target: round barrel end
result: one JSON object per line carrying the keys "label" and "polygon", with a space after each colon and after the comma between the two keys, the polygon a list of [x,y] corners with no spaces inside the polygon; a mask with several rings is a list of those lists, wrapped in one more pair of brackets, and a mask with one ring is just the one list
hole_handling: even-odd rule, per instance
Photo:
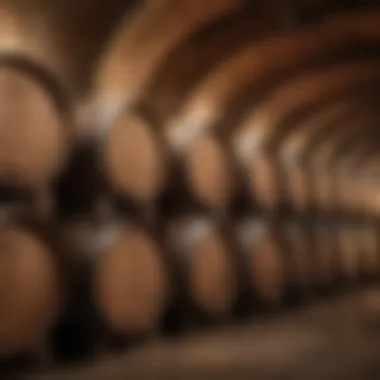
{"label": "round barrel end", "polygon": [[9,68],[1,68],[0,73],[0,182],[16,186],[42,186],[54,178],[62,167],[70,149],[69,138],[69,129],[64,119],[58,110],[51,96],[39,83],[20,71]]}
{"label": "round barrel end", "polygon": [[188,182],[195,198],[204,204],[208,205],[213,208],[221,208],[227,205],[232,196],[234,188],[234,175],[232,166],[227,154],[218,140],[213,136],[207,134],[196,139],[189,151],[187,158],[187,170]]}
{"label": "round barrel end", "polygon": [[290,202],[296,211],[301,213],[307,211],[310,205],[310,194],[308,190],[308,186],[307,181],[306,174],[303,168],[295,166],[289,169],[289,198]]}
{"label": "round barrel end", "polygon": [[259,243],[254,245],[252,248],[250,264],[251,265],[252,281],[253,288],[259,299],[264,303],[270,305],[276,305],[282,302],[285,291],[285,285],[286,279],[285,268],[279,244],[278,244],[273,236],[269,234]]}
{"label": "round barrel end", "polygon": [[252,199],[265,209],[270,210],[276,209],[280,202],[280,198],[279,187],[277,181],[278,177],[274,166],[269,157],[259,155],[256,155],[248,169],[248,180]]}
{"label": "round barrel end", "polygon": [[237,269],[233,260],[233,256],[229,246],[225,242],[221,235],[216,231],[212,231],[204,239],[197,248],[193,263],[189,272],[190,291],[198,306],[212,316],[228,316],[232,311],[237,299],[238,286]]}
{"label": "round barrel end", "polygon": [[354,240],[356,237],[352,227],[344,226],[340,226],[340,231],[338,231],[339,247],[340,265],[341,271],[345,279],[351,283],[357,281],[360,277],[361,266],[360,259],[360,250],[358,246],[358,242]]}
{"label": "round barrel end", "polygon": [[360,259],[362,270],[363,276],[364,278],[377,276],[379,272],[379,258],[377,244],[377,237],[376,230],[373,225],[368,224],[358,225],[356,231],[360,255]]}
{"label": "round barrel end", "polygon": [[53,326],[58,316],[60,307],[60,279],[59,270],[52,253],[46,245],[36,236],[21,229],[8,228],[0,230],[0,358],[6,359],[19,354],[34,351],[43,341],[49,331]]}
{"label": "round barrel end", "polygon": [[314,234],[313,238],[315,250],[315,271],[317,284],[324,289],[332,286],[339,278],[338,258],[336,256],[336,246],[333,233],[328,227],[324,227],[317,224],[314,227]]}
{"label": "round barrel end", "polygon": [[163,148],[159,144],[153,131],[147,124],[137,117],[126,114],[124,114],[112,126],[105,145],[105,167],[106,175],[116,190],[135,199],[143,201],[149,201],[155,198],[160,192],[164,184],[166,172],[166,160]]}
{"label": "round barrel end", "polygon": [[94,280],[95,302],[102,319],[110,330],[121,335],[128,335],[143,334],[153,330],[157,327],[168,300],[169,284],[168,275],[158,248],[150,238],[142,231],[131,230],[123,234],[108,250],[98,264]]}
{"label": "round barrel end", "polygon": [[310,296],[315,283],[315,279],[313,271],[313,265],[311,248],[305,232],[300,224],[296,226],[288,226],[289,229],[287,237],[289,245],[288,259],[289,261],[289,279],[291,284],[300,295],[305,296]]}

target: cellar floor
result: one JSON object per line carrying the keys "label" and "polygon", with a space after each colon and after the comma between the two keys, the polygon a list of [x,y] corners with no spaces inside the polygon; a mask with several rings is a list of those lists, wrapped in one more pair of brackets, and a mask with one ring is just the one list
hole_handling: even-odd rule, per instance
{"label": "cellar floor", "polygon": [[125,355],[79,368],[70,367],[56,374],[50,373],[28,376],[22,380],[93,380],[158,379],[205,380],[219,379],[232,380],[254,379],[267,380],[283,380],[346,379],[371,380],[380,378],[380,286],[374,286],[361,291],[320,301],[318,305],[309,306],[270,317],[263,316],[243,325],[199,333],[180,339],[156,342],[139,347]]}

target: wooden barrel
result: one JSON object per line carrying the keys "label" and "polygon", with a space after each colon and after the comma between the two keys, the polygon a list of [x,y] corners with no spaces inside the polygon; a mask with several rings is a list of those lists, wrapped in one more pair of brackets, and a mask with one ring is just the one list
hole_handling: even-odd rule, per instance
{"label": "wooden barrel", "polygon": [[35,190],[51,185],[66,164],[66,160],[71,150],[73,134],[70,103],[64,89],[56,78],[37,63],[25,57],[1,53],[0,58],[0,96],[1,100],[0,119],[0,180],[2,184],[17,187],[23,187]]}
{"label": "wooden barrel", "polygon": [[283,225],[282,231],[288,242],[287,249],[285,254],[288,262],[289,280],[290,286],[294,288],[296,292],[306,298],[310,297],[314,292],[317,287],[319,279],[316,273],[317,261],[316,259],[315,246],[313,246],[311,224],[312,222],[306,217],[296,215],[298,216],[289,217],[282,221]]}
{"label": "wooden barrel", "polygon": [[163,190],[168,174],[169,169],[168,154],[163,143],[158,134],[153,135],[149,123],[142,118],[125,111],[112,126],[105,143],[104,148],[101,152],[104,157],[103,171],[105,177],[117,194],[127,198],[134,199],[142,203],[149,203],[157,199]]}
{"label": "wooden barrel", "polygon": [[167,307],[170,297],[170,280],[161,248],[154,235],[144,228],[135,223],[126,221],[113,216],[109,218],[80,219],[76,218],[66,221],[60,226],[61,238],[67,253],[71,257],[72,267],[79,277],[86,276],[86,278],[73,279],[88,288],[81,291],[86,299],[81,302],[88,304],[93,312],[89,314],[90,318],[100,322],[100,329],[112,335],[121,337],[145,335],[157,331]]}
{"label": "wooden barrel", "polygon": [[369,219],[364,221],[357,226],[358,243],[360,252],[361,258],[363,277],[366,279],[373,279],[378,277],[380,270],[380,258],[378,240],[378,232],[373,220]]}
{"label": "wooden barrel", "polygon": [[330,218],[326,217],[326,215],[319,215],[314,218],[311,223],[313,241],[315,249],[315,271],[317,283],[321,289],[326,290],[330,292],[334,290],[334,285],[338,284],[341,279],[341,273],[339,251],[339,246],[336,237],[336,231]]}
{"label": "wooden barrel", "polygon": [[[360,171],[360,163],[368,154],[370,149],[368,140],[361,140],[358,138],[355,144],[349,152],[344,156],[337,160],[336,164],[338,168],[335,173],[335,179],[337,196],[336,197],[340,209],[350,213],[360,213],[360,199],[361,195],[356,182],[360,181],[358,174]],[[377,123],[374,123],[373,127],[376,128]]]}
{"label": "wooden barrel", "polygon": [[374,119],[373,128],[368,134],[366,147],[357,153],[357,159],[351,169],[349,176],[349,186],[353,188],[351,203],[355,205],[357,212],[364,214],[368,212],[371,214],[376,214],[376,207],[371,210],[366,209],[364,205],[367,200],[375,198],[375,192],[366,190],[366,186],[371,183],[375,185],[376,181],[379,155],[377,139],[377,121]]}
{"label": "wooden barrel", "polygon": [[[242,282],[240,278],[238,257],[231,237],[225,232],[223,227],[210,217],[206,216],[189,214],[173,218],[166,227],[167,243],[167,248],[179,282],[179,302],[183,304],[190,314],[205,320],[218,321],[225,321],[233,316],[241,290],[240,286]],[[187,315],[187,319],[191,319],[191,315]],[[189,298],[183,301],[185,297]]]}
{"label": "wooden barrel", "polygon": [[36,355],[38,359],[47,359],[46,354],[50,349],[49,335],[56,324],[59,316],[63,294],[61,272],[59,266],[59,258],[50,243],[33,230],[24,225],[12,223],[13,224],[3,224],[0,229],[0,311],[0,328],[1,332],[0,355],[0,361],[21,355],[28,354]]}
{"label": "wooden barrel", "polygon": [[280,235],[272,223],[264,218],[252,216],[242,220],[236,226],[236,235],[244,261],[250,277],[250,291],[253,297],[261,304],[267,307],[277,307],[283,303],[287,288],[287,269]]}
{"label": "wooden barrel", "polygon": [[338,245],[339,263],[341,272],[344,280],[346,284],[352,285],[358,282],[361,274],[360,249],[356,238],[355,231],[355,224],[351,221],[339,221],[336,227],[336,232],[338,240]]}
{"label": "wooden barrel", "polygon": [[367,158],[359,167],[360,173],[357,173],[357,180],[355,183],[357,190],[359,199],[356,200],[359,209],[363,214],[370,215],[376,218],[377,215],[379,215],[379,200],[376,189],[377,189],[379,175],[378,154],[373,152],[372,156]]}

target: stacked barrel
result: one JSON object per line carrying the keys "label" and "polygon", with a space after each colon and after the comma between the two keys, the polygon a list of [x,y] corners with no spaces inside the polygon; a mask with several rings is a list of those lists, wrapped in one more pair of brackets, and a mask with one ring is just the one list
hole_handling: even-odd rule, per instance
{"label": "stacked barrel", "polygon": [[53,185],[64,167],[71,148],[74,134],[73,122],[68,99],[62,87],[55,77],[37,63],[20,56],[1,53],[0,62],[0,130],[1,149],[0,157],[0,202],[1,206],[0,239],[1,250],[0,279],[0,329],[1,333],[0,354],[1,359],[20,354],[27,354],[31,351],[46,356],[49,331],[57,322],[62,304],[65,264],[53,234],[49,233],[54,207]]}
{"label": "stacked barrel", "polygon": [[63,357],[91,347],[99,351],[175,328],[225,323],[258,310],[277,309],[291,301],[308,300],[380,278],[379,210],[378,189],[380,146],[378,98],[380,78],[380,11],[373,11],[322,13],[303,22],[292,23],[274,8],[237,0],[212,1],[187,0],[150,2],[138,8],[124,20],[104,49],[93,76],[86,100],[73,103],[59,80],[34,59],[4,51],[0,57],[0,248],[0,359],[49,348]]}

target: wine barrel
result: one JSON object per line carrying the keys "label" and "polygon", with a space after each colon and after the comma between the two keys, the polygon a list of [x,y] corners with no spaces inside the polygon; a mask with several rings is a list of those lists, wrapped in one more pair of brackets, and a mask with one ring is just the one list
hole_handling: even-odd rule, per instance
{"label": "wine barrel", "polygon": [[[189,214],[176,217],[169,221],[166,228],[167,242],[167,248],[179,282],[179,286],[183,291],[179,290],[180,303],[183,303],[189,314],[193,314],[195,318],[214,321],[226,321],[233,316],[241,290],[240,286],[242,282],[240,278],[238,257],[231,236],[224,231],[223,227],[210,217],[206,216]],[[185,297],[189,299],[185,301],[181,300]]]}
{"label": "wine barrel", "polygon": [[0,361],[27,354],[35,355],[37,359],[46,359],[45,354],[50,351],[49,345],[52,343],[49,338],[53,328],[57,324],[63,298],[63,282],[58,253],[46,238],[28,226],[20,223],[2,223],[0,230],[0,329],[1,333],[0,354]]}
{"label": "wine barrel", "polygon": [[312,246],[310,237],[310,221],[298,216],[284,218],[281,222],[281,231],[286,241],[286,252],[284,252],[285,260],[287,264],[287,278],[288,286],[293,289],[295,294],[299,295],[303,298],[309,298],[313,293],[317,285],[317,281],[319,280],[315,274],[315,253]]}
{"label": "wine barrel", "polygon": [[87,219],[86,217],[63,220],[60,227],[62,244],[71,260],[74,273],[74,280],[83,286],[82,290],[74,288],[74,292],[82,292],[83,296],[88,298],[81,302],[89,304],[88,316],[93,320],[99,320],[99,331],[104,331],[104,335],[126,337],[142,336],[157,331],[167,307],[171,294],[170,280],[160,245],[154,235],[147,229],[135,223],[116,216],[101,217]]}
{"label": "wine barrel", "polygon": [[286,265],[281,237],[276,229],[276,225],[269,220],[259,217],[248,217],[236,224],[236,234],[238,243],[248,272],[250,276],[249,290],[252,296],[263,306],[271,308],[280,306],[283,302],[286,293],[287,281]]}
{"label": "wine barrel", "polygon": [[63,87],[55,76],[51,74],[37,62],[22,56],[9,54],[2,52],[0,56],[0,96],[1,100],[0,117],[0,182],[5,185],[17,188],[25,188],[34,191],[50,187],[65,166],[72,147],[73,129],[70,100]]}

